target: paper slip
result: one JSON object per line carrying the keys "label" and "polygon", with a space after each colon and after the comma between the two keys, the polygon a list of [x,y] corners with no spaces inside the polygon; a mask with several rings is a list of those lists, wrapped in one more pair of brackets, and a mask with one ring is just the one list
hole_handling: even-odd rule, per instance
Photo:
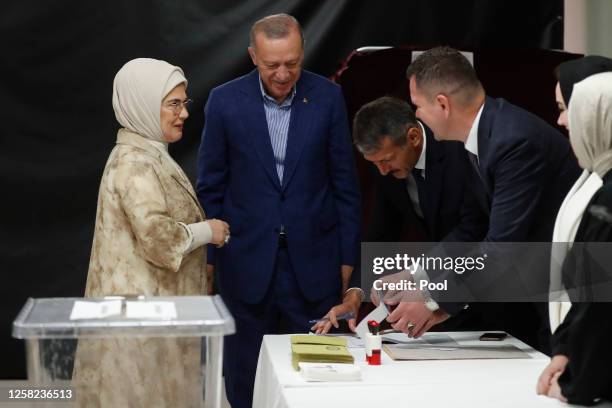
{"label": "paper slip", "polygon": [[143,319],[143,318],[152,319],[158,319],[162,320],[177,319],[177,314],[176,307],[173,302],[159,301],[146,302],[140,301],[130,301],[126,303],[126,318]]}
{"label": "paper slip", "polygon": [[366,337],[365,336],[369,331],[367,321],[374,320],[380,322],[384,320],[389,314],[387,306],[381,301],[376,309],[375,309],[362,319],[360,323],[357,325],[356,330],[357,335],[362,339]]}
{"label": "paper slip", "polygon": [[352,364],[328,363],[316,363],[300,362],[299,364],[300,372],[306,381],[357,381],[361,380],[361,371],[358,365]]}
{"label": "paper slip", "polygon": [[91,301],[75,301],[70,316],[70,320],[89,319],[98,319],[121,314],[121,300],[112,300],[110,301],[93,302]]}

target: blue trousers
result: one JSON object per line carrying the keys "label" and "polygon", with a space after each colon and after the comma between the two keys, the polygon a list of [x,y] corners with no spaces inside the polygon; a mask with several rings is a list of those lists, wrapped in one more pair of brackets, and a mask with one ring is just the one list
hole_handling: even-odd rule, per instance
{"label": "blue trousers", "polygon": [[[236,334],[225,338],[224,355],[224,370],[225,384],[228,401],[233,408],[251,408],[252,404],[254,383],[259,353],[264,334],[307,333],[312,325],[307,321],[324,316],[332,306],[340,303],[339,295],[334,295],[317,302],[309,302],[304,298],[296,280],[287,249],[279,247],[276,262],[274,276],[264,300],[257,304],[248,304],[221,294],[225,303],[236,322]],[[338,279],[340,279],[340,267],[338,267]]]}

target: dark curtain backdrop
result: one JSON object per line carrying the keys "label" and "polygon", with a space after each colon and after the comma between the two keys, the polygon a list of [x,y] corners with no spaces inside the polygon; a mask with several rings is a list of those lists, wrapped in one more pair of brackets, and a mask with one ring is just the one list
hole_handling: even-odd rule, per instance
{"label": "dark curtain backdrop", "polygon": [[111,88],[114,75],[125,62],[136,57],[160,58],[183,67],[190,82],[188,93],[196,101],[182,139],[170,151],[194,182],[196,169],[195,160],[203,122],[202,107],[212,87],[253,69],[246,51],[250,26],[256,19],[269,14],[287,12],[297,17],[304,27],[306,39],[305,68],[326,76],[332,75],[341,60],[357,47],[368,45],[431,45],[444,44],[474,48],[562,48],[563,0],[465,0],[453,2],[442,0],[385,1],[335,0],[242,1],[214,0],[44,1],[4,1],[0,9],[0,203],[0,271],[2,275],[0,299],[0,379],[25,377],[23,341],[11,339],[11,323],[28,297],[82,296],[86,277],[95,216],[98,185],[106,159],[114,144],[117,127],[111,105]]}

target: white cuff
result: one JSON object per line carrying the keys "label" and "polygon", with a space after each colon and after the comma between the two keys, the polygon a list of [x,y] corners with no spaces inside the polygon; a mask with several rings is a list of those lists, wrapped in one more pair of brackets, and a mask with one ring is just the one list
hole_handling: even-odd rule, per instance
{"label": "white cuff", "polygon": [[[428,289],[425,287],[420,291],[424,299],[425,306],[432,312],[437,310],[440,308],[437,302],[432,298],[430,293]],[[424,269],[419,266],[414,274],[414,281],[420,281],[424,280],[429,282],[428,276]]]}
{"label": "white cuff", "polygon": [[184,254],[186,254],[203,245],[210,243],[212,240],[212,231],[206,220],[202,222],[194,223],[187,225],[180,223],[182,225],[186,228],[189,236],[189,243],[185,249]]}

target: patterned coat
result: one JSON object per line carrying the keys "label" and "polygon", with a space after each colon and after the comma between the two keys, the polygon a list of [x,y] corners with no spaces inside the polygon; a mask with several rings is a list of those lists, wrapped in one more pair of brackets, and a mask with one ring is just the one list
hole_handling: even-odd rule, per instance
{"label": "patterned coat", "polygon": [[[100,187],[94,237],[85,297],[101,297],[109,295],[143,294],[150,296],[205,295],[205,248],[200,247],[183,256],[183,251],[188,242],[188,233],[178,222],[189,224],[204,220],[204,215],[189,180],[175,163],[140,135],[121,128],[118,134],[116,146],[111,153],[104,171]],[[76,357],[74,378],[80,406],[121,406],[132,407],[199,406],[201,400],[200,339],[154,338],[80,340]]]}

